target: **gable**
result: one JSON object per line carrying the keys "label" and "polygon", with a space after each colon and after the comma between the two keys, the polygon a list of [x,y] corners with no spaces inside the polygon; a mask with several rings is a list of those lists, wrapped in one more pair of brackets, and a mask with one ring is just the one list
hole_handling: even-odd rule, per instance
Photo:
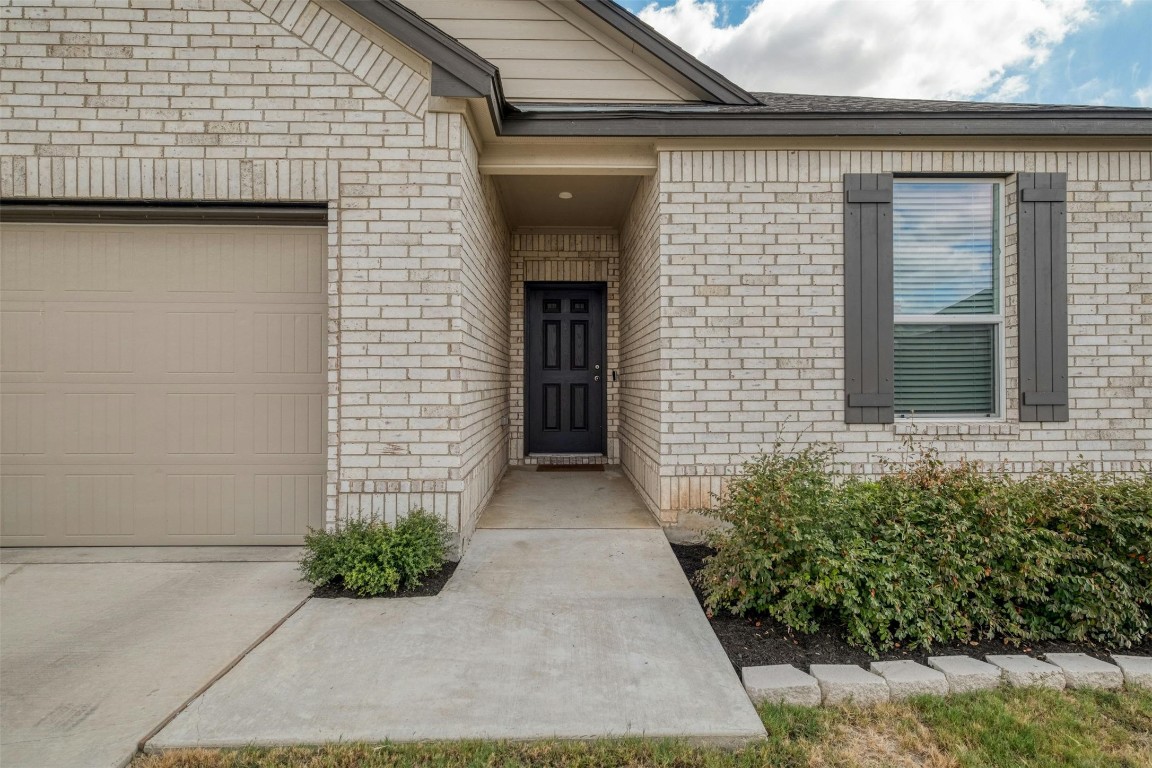
{"label": "gable", "polygon": [[670,71],[653,58],[637,52],[621,35],[583,15],[578,4],[547,0],[399,0],[403,5],[499,68],[504,94],[512,102],[578,102],[677,103],[701,101]]}

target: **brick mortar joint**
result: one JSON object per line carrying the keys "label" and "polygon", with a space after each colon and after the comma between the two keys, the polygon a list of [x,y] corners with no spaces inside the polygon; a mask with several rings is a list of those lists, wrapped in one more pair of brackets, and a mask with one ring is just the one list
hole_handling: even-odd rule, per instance
{"label": "brick mortar joint", "polygon": [[[394,105],[397,110],[415,119],[422,119],[422,115],[411,112],[395,102],[380,89],[378,83],[370,83],[342,64],[336,61],[303,37],[302,35],[287,27],[281,22],[265,13],[262,8],[258,8],[249,0],[242,0],[244,5],[290,36],[302,43],[325,60],[338,67],[345,73],[376,93],[379,98]],[[383,54],[396,61],[403,67],[412,71],[415,76],[427,81],[423,74],[414,70],[387,50],[318,3],[315,3],[318,10],[335,19],[338,25],[368,41],[369,45],[379,49]],[[312,0],[305,0],[311,4]]]}

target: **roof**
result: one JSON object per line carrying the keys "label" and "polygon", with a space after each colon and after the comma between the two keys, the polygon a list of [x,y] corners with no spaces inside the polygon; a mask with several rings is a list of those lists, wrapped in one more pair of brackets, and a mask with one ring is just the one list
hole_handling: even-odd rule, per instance
{"label": "roof", "polygon": [[1131,108],[1087,105],[1056,105],[1013,103],[880,98],[856,96],[807,95],[764,92],[752,93],[760,104],[746,111],[759,112],[766,106],[772,113],[964,113],[1013,112],[1017,113],[1036,112],[1086,112],[1131,111]]}
{"label": "roof", "polygon": [[611,0],[577,0],[580,4],[690,81],[719,103],[752,105],[756,104],[756,97],[735,84],[691,55],[626,9]]}
{"label": "roof", "polygon": [[432,62],[432,91],[434,95],[486,99],[495,130],[502,135],[601,137],[605,136],[684,137],[813,136],[962,136],[1087,135],[1152,137],[1152,109],[1069,105],[1016,104],[744,92],[610,0],[577,0],[580,4],[639,46],[713,94],[716,102],[693,104],[509,104],[503,95],[498,68],[395,0],[342,0],[345,4]]}

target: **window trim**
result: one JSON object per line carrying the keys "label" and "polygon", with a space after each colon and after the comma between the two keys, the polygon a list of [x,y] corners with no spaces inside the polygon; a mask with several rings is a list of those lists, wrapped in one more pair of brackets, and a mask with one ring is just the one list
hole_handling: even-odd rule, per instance
{"label": "window trim", "polygon": [[[1007,374],[1006,329],[1006,231],[1006,180],[1001,176],[967,175],[947,176],[934,174],[930,176],[914,175],[893,175],[893,227],[896,219],[895,204],[896,187],[902,183],[933,184],[953,184],[959,182],[989,182],[997,191],[998,203],[995,223],[997,232],[995,245],[999,257],[994,273],[997,283],[998,312],[979,315],[948,315],[900,314],[893,310],[893,330],[900,325],[970,325],[993,326],[993,357],[995,410],[987,415],[933,413],[929,414],[902,413],[893,406],[894,422],[943,423],[998,423],[1007,421]],[[893,268],[897,258],[893,247]],[[893,375],[893,390],[895,390],[895,369]],[[895,283],[892,294],[895,298]]]}

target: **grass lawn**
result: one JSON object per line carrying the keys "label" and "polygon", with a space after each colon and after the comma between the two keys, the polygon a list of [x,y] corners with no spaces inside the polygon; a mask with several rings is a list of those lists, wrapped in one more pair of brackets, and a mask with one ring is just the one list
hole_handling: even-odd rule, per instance
{"label": "grass lawn", "polygon": [[1152,768],[1152,692],[1058,692],[1043,690],[1004,690],[944,699],[929,698],[865,709],[815,709],[767,706],[760,711],[769,735],[767,742],[736,750],[697,746],[674,741],[610,740],[587,742],[453,742],[372,745],[356,744],[306,748],[180,751],[137,757],[130,768],[381,768],[387,766],[457,767],[506,766],[583,768],[627,766],[673,768],[758,768],[793,766],[895,768],[903,766],[974,768]]}

